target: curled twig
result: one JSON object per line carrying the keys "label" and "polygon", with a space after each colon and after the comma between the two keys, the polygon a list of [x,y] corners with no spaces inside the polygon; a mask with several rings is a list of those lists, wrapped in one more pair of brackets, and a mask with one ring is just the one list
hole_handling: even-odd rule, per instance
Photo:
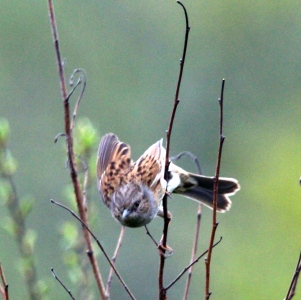
{"label": "curled twig", "polygon": [[68,289],[67,288],[57,275],[54,270],[55,269],[51,268],[51,271],[54,277],[60,284],[69,295],[71,299],[75,300],[75,299],[72,294],[70,290]]}
{"label": "curled twig", "polygon": [[[76,89],[81,83],[83,84],[82,89],[79,95],[75,105],[72,117],[71,127],[71,131],[72,131],[75,125],[75,121],[77,113],[80,103],[81,100],[85,91],[86,86],[87,82],[87,74],[85,70],[81,68],[77,68],[79,69],[75,69],[70,77],[69,81],[69,85],[73,88],[72,89],[69,93],[68,98],[70,98],[73,93]],[[75,75],[78,75],[78,79],[75,85],[74,84]]]}
{"label": "curled twig", "polygon": [[54,141],[54,143],[58,143],[57,142],[60,137],[66,137],[66,134],[64,133],[60,133],[56,135]]}
{"label": "curled twig", "polygon": [[188,151],[183,151],[181,152],[175,156],[171,157],[170,159],[171,161],[178,160],[183,156],[185,155],[192,159],[196,167],[198,174],[202,174],[200,165],[196,155],[195,155],[192,153]]}
{"label": "curled twig", "polygon": [[[87,230],[95,241],[102,252],[109,263],[111,267],[114,271],[116,275],[119,280],[130,297],[131,299],[135,299],[134,295],[131,292],[123,280],[121,276],[115,267],[114,264],[109,257],[100,242],[94,234],[81,218],[75,214],[72,210],[65,206],[51,199],[50,202],[66,210],[81,223],[83,227]],[[93,253],[88,250],[87,252],[88,256],[91,256]]]}

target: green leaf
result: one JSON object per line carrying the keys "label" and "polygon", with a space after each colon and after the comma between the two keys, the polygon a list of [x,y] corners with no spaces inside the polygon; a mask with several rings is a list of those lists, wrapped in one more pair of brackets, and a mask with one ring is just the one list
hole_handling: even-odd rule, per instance
{"label": "green leaf", "polygon": [[36,231],[31,229],[27,229],[27,230],[24,237],[23,238],[24,244],[25,242],[26,247],[29,247],[26,250],[32,253],[34,249],[35,244],[37,239],[37,233]]}
{"label": "green leaf", "polygon": [[0,148],[6,148],[9,136],[10,129],[9,124],[9,122],[4,118],[0,118]]}
{"label": "green leaf", "polygon": [[28,195],[26,196],[21,198],[20,205],[20,209],[24,218],[26,218],[31,211],[33,207],[35,200],[32,196]]}
{"label": "green leaf", "polygon": [[0,152],[0,171],[1,173],[7,175],[5,176],[10,176],[14,174],[16,172],[17,168],[17,160],[12,156],[11,152],[7,149],[4,150]]}
{"label": "green leaf", "polygon": [[16,230],[15,223],[10,217],[6,216],[5,216],[2,221],[2,227],[10,236],[15,237]]}
{"label": "green leaf", "polygon": [[4,179],[2,181],[0,178],[0,205],[5,205],[6,201],[7,201],[11,192],[11,186],[8,181]]}
{"label": "green leaf", "polygon": [[98,141],[98,133],[96,129],[88,118],[82,118],[84,119],[79,119],[76,126],[74,136],[77,142],[76,145],[76,152],[82,154],[88,151],[94,147]]}
{"label": "green leaf", "polygon": [[75,223],[73,223],[68,221],[66,222],[65,222],[61,228],[60,232],[63,237],[64,241],[64,245],[65,244],[67,248],[69,248],[73,247],[76,243],[78,239],[78,229]]}

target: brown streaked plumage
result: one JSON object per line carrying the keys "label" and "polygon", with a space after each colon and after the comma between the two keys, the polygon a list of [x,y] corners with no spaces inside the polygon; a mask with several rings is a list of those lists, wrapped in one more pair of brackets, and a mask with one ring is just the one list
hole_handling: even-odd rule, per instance
{"label": "brown streaked plumage", "polygon": [[[145,225],[151,221],[156,215],[163,216],[161,202],[166,190],[166,182],[164,179],[165,158],[166,152],[162,144],[163,140],[160,140],[148,148],[136,162],[131,161],[131,151],[129,145],[120,141],[116,135],[109,133],[102,138],[99,146],[97,164],[97,179],[98,189],[103,201],[111,211],[113,217],[119,221],[122,225],[132,227],[137,227]],[[214,179],[211,177],[190,173],[170,162],[169,173],[169,179],[167,189],[168,193],[177,193],[200,202],[212,209]],[[217,204],[217,212],[224,212],[230,209],[231,203],[229,196],[235,194],[240,188],[237,180],[230,178],[221,178],[219,180],[219,184]]]}

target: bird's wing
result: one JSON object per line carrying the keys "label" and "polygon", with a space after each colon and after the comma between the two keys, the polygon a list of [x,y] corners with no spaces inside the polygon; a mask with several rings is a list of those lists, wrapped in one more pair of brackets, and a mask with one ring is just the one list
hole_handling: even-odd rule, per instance
{"label": "bird's wing", "polygon": [[99,191],[104,202],[110,208],[111,196],[116,188],[116,187],[120,185],[124,177],[124,173],[130,168],[131,162],[131,157],[130,159],[131,151],[130,147],[127,143],[120,142],[117,136],[111,133],[107,134],[101,139],[98,151],[97,168],[97,182]]}
{"label": "bird's wing", "polygon": [[128,174],[129,180],[135,180],[140,181],[152,190],[157,201],[161,200],[164,194],[166,186],[166,183],[164,179],[165,155],[165,150],[162,144],[163,140],[162,139],[157,142],[148,148],[134,164]]}

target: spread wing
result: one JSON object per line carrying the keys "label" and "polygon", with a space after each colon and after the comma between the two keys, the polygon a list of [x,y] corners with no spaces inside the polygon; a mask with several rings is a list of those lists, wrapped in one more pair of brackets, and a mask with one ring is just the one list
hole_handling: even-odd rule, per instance
{"label": "spread wing", "polygon": [[124,179],[124,173],[130,168],[131,162],[131,157],[130,159],[131,152],[130,147],[127,143],[120,142],[117,136],[111,133],[107,134],[101,139],[98,151],[97,166],[97,181],[99,192],[101,196],[104,203],[109,207],[111,203],[111,197],[116,188]]}
{"label": "spread wing", "polygon": [[150,188],[154,194],[156,200],[159,202],[162,198],[165,192],[166,184],[164,178],[165,156],[165,150],[162,144],[163,140],[162,139],[157,142],[148,148],[142,155],[134,164],[131,168],[127,175],[129,180],[137,180],[141,182]]}

